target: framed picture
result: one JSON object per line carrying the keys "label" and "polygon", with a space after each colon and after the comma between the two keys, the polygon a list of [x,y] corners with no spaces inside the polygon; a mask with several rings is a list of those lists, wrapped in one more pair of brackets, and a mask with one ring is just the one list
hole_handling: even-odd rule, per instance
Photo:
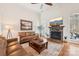
{"label": "framed picture", "polygon": [[20,29],[23,30],[32,30],[32,21],[25,20],[21,19],[20,22]]}

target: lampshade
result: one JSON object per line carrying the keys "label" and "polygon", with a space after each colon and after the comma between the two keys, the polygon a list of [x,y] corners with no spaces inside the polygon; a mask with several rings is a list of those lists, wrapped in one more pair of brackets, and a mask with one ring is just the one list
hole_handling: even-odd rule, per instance
{"label": "lampshade", "polygon": [[13,29],[13,26],[9,24],[6,24],[5,27],[7,30],[12,29]]}
{"label": "lampshade", "polygon": [[13,28],[14,27],[10,24],[6,24],[5,27],[5,28],[8,32],[7,33],[7,39],[8,39],[12,38],[12,34],[11,31]]}

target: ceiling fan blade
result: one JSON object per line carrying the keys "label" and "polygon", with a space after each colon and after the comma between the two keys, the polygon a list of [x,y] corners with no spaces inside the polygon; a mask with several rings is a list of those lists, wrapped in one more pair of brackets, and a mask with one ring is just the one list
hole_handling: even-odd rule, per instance
{"label": "ceiling fan blade", "polygon": [[36,3],[30,3],[33,4],[38,4]]}
{"label": "ceiling fan blade", "polygon": [[[43,3],[50,6],[54,5],[51,3]],[[37,3],[30,3],[33,4],[39,4]]]}
{"label": "ceiling fan blade", "polygon": [[44,3],[47,5],[52,6],[54,4],[50,3]]}

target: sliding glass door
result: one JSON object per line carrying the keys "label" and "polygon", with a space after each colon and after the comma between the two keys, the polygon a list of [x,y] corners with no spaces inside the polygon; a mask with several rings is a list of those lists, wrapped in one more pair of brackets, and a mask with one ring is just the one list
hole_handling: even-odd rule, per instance
{"label": "sliding glass door", "polygon": [[71,16],[70,19],[70,39],[74,42],[79,42],[79,14],[75,14]]}

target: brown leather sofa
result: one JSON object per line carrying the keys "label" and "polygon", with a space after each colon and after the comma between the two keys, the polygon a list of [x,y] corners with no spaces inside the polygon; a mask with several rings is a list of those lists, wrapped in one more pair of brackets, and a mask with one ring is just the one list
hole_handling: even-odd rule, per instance
{"label": "brown leather sofa", "polygon": [[0,56],[28,56],[27,52],[24,50],[22,46],[18,43],[17,38],[11,39],[6,40],[4,37],[0,37]]}
{"label": "brown leather sofa", "polygon": [[21,45],[23,43],[25,43],[31,40],[32,39],[36,38],[37,37],[34,32],[20,32],[18,33],[19,35]]}

